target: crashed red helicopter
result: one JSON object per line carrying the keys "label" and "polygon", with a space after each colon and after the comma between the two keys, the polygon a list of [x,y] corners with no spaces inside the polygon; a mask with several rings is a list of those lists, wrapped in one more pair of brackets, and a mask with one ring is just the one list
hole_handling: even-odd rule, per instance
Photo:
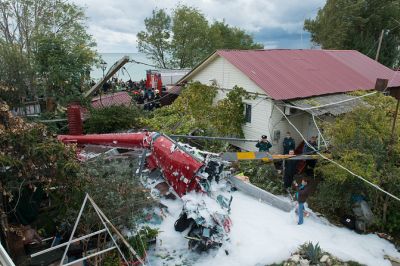
{"label": "crashed red helicopter", "polygon": [[[209,156],[205,158],[200,158],[178,143],[165,135],[154,132],[149,132],[145,131],[138,133],[102,134],[82,135],[59,135],[58,139],[64,143],[74,143],[79,146],[88,145],[99,145],[111,147],[135,149],[143,149],[146,157],[145,166],[151,171],[158,169],[164,178],[177,195],[183,200],[183,207],[181,215],[175,224],[175,230],[182,232],[188,228],[190,228],[186,237],[189,239],[189,248],[199,251],[204,251],[214,247],[219,247],[227,240],[231,225],[231,221],[229,217],[230,204],[232,200],[220,195],[214,197],[210,192],[210,186],[213,181],[219,182],[220,177],[227,163]],[[210,204],[210,198],[214,198],[213,202],[219,204],[219,210],[208,211],[207,204]],[[204,197],[194,197],[187,194],[193,191],[206,195]]]}

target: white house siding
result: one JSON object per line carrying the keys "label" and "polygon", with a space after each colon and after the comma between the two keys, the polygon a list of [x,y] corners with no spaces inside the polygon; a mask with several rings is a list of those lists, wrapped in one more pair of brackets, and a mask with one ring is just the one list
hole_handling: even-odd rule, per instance
{"label": "white house siding", "polygon": [[[210,62],[191,77],[191,81],[198,81],[204,84],[210,85],[215,81],[218,87],[221,88],[218,92],[215,101],[223,99],[228,92],[236,85],[245,89],[246,91],[261,94],[256,99],[244,100],[244,102],[252,106],[251,119],[251,123],[246,123],[243,127],[244,134],[246,139],[259,139],[261,135],[267,135],[273,146],[271,153],[282,153],[282,141],[287,131],[291,131],[296,143],[300,143],[300,138],[283,117],[282,121],[282,114],[277,110],[272,108],[275,104],[273,100],[269,99],[265,92],[261,89],[250,79],[234,66],[225,59],[221,57],[217,56],[214,60]],[[309,115],[304,114],[295,116],[293,120],[296,126],[303,131],[310,125],[309,121]],[[257,150],[254,142],[232,142],[232,144],[244,150],[254,151]],[[273,138],[274,130],[280,130],[280,139],[274,142]]]}
{"label": "white house siding", "polygon": [[[303,139],[301,137],[293,127],[289,123],[284,117],[281,112],[278,111],[277,108],[281,108],[283,111],[283,107],[279,107],[279,103],[275,105],[275,106],[272,112],[269,129],[272,137],[274,136],[274,131],[280,131],[280,139],[272,142],[275,147],[274,151],[279,153],[283,152],[283,140],[289,130],[296,143],[296,147],[301,143]],[[300,111],[299,111],[287,116],[288,118],[302,134],[307,140],[311,138],[311,136],[317,136],[318,134],[317,130],[314,125],[311,115],[308,113]]]}

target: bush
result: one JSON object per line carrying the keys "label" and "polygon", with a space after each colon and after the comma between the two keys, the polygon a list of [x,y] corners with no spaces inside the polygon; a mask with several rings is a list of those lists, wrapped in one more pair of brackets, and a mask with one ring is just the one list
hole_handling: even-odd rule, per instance
{"label": "bush", "polygon": [[[334,160],[370,182],[391,193],[398,196],[400,192],[400,166],[398,162],[400,161],[399,122],[397,126],[393,143],[391,139],[391,129],[395,102],[393,98],[379,94],[363,99],[368,102],[368,106],[360,107],[336,119],[334,123],[324,124],[325,137],[330,139],[332,156]],[[337,218],[344,214],[352,214],[351,199],[352,195],[361,195],[366,198],[375,216],[378,229],[400,236],[400,220],[397,214],[400,203],[346,171],[330,163],[320,163],[315,172],[324,180],[318,185],[315,195],[310,200],[310,205],[326,215]]]}
{"label": "bush", "polygon": [[107,108],[97,109],[92,109],[90,112],[90,117],[85,121],[84,128],[85,133],[110,133],[130,129],[134,127],[139,127],[138,121],[141,114],[139,110],[135,108],[131,107],[121,106],[112,106]]}
{"label": "bush", "polygon": [[284,194],[285,192],[283,188],[283,183],[282,178],[279,177],[277,171],[272,163],[265,163],[261,161],[255,160],[257,161],[241,161],[238,166],[238,171],[243,173],[244,175],[249,177],[251,183],[255,185],[260,188],[270,192],[274,194]]}

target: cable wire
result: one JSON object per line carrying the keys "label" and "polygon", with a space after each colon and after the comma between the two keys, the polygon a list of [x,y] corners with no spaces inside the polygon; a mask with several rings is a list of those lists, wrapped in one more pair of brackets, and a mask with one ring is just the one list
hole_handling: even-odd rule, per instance
{"label": "cable wire", "polygon": [[381,188],[377,185],[367,180],[363,177],[353,172],[347,168],[343,166],[337,162],[329,158],[322,154],[316,149],[307,141],[303,135],[297,128],[289,119],[282,110],[278,107],[277,108],[282,114],[288,122],[296,131],[301,137],[304,141],[306,145],[310,147],[317,154],[324,159],[336,165],[340,168],[344,170],[354,176],[365,182],[376,189],[384,193],[400,202],[400,198]]}

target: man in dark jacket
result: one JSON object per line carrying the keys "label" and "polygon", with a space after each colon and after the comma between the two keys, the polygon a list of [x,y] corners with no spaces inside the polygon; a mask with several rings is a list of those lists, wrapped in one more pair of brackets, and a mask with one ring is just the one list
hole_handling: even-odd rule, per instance
{"label": "man in dark jacket", "polygon": [[291,150],[295,150],[295,142],[293,138],[291,136],[290,132],[287,132],[287,134],[283,141],[283,154],[289,154],[290,149]]}
{"label": "man in dark jacket", "polygon": [[262,135],[261,138],[261,140],[257,142],[256,147],[259,148],[259,152],[269,152],[269,150],[272,146],[272,144],[267,140],[267,136],[266,135]]}
{"label": "man in dark jacket", "polygon": [[299,225],[303,224],[304,220],[303,221],[304,209],[304,204],[306,201],[310,193],[310,189],[308,185],[307,179],[303,178],[301,183],[299,186],[295,181],[295,186],[297,187],[296,198],[296,199],[298,202],[298,214],[299,218],[298,225]]}
{"label": "man in dark jacket", "polygon": [[[286,190],[290,188],[291,187],[293,182],[293,178],[296,173],[297,163],[299,161],[295,160],[285,160],[284,163],[285,167],[284,168],[284,173],[283,177],[284,183],[284,187]],[[289,155],[295,155],[293,150],[289,150]]]}

